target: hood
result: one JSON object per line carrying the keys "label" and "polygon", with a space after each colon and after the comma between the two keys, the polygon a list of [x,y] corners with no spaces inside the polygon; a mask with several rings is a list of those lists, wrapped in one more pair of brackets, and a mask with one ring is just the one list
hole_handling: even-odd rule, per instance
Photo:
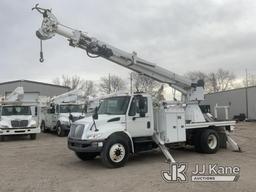
{"label": "hood", "polygon": [[92,116],[88,117],[86,117],[75,122],[73,124],[76,128],[76,125],[82,125],[84,126],[83,130],[82,139],[96,139],[95,134],[97,134],[98,138],[97,138],[98,140],[100,136],[102,138],[106,138],[114,131],[121,131],[125,129],[125,124],[123,123],[125,120],[125,115],[112,115],[100,114],[95,122],[97,130],[96,132],[95,129],[95,125],[94,127],[93,122],[94,124]]}
{"label": "hood", "polygon": [[[118,122],[122,120],[123,118],[124,120],[124,115],[111,115],[102,114],[98,115],[98,117],[99,118],[94,120],[96,124],[97,128],[99,125],[99,127],[104,124],[112,122]],[[93,119],[92,116],[88,116],[90,117],[86,117],[82,119],[76,121],[75,124],[91,124],[93,123]]]}
{"label": "hood", "polygon": [[69,118],[70,114],[74,117],[75,120],[81,117],[84,117],[86,115],[83,113],[84,114],[80,113],[76,113],[78,112],[74,113],[61,113],[59,115],[59,120],[62,121],[69,121]]}
{"label": "hood", "polygon": [[1,116],[1,121],[5,121],[20,120],[31,120],[32,119],[32,115],[14,115],[10,116]]}

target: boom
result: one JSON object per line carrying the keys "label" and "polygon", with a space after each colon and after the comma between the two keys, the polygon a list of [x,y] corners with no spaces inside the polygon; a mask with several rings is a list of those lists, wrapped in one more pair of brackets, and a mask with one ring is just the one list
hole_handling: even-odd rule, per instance
{"label": "boom", "polygon": [[69,45],[74,47],[78,47],[86,51],[88,56],[94,58],[98,57],[102,57],[108,60],[127,68],[131,70],[152,78],[160,82],[169,84],[170,86],[179,91],[186,97],[186,101],[198,101],[203,100],[203,89],[204,83],[201,81],[194,83],[188,79],[148,61],[145,60],[137,56],[136,52],[128,53],[88,35],[87,33],[74,29],[65,26],[58,22],[57,18],[52,14],[51,10],[39,8],[37,5],[33,9],[37,10],[43,14],[43,19],[41,27],[36,33],[37,37],[41,40],[46,40],[52,38],[56,34],[63,36],[68,39]]}

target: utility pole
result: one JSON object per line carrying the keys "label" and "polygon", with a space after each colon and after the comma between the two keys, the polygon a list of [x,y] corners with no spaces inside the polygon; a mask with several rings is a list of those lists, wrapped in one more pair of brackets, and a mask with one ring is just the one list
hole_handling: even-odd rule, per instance
{"label": "utility pole", "polygon": [[246,98],[245,97],[246,101],[246,117],[248,120],[248,74],[247,69],[245,69],[246,75],[246,83],[245,92],[245,96]]}
{"label": "utility pole", "polygon": [[109,76],[108,87],[108,94],[112,93],[111,92],[111,77],[109,72]]}

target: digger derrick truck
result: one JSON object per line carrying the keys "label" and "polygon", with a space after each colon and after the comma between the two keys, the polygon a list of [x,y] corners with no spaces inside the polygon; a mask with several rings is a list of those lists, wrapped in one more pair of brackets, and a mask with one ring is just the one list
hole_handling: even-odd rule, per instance
{"label": "digger derrick truck", "polygon": [[[230,137],[229,133],[234,129],[235,121],[215,121],[209,114],[203,114],[199,107],[199,102],[204,100],[204,81],[193,82],[186,78],[139,57],[135,52],[131,53],[126,52],[88,35],[87,33],[67,27],[59,22],[50,10],[40,8],[36,5],[34,8],[43,15],[43,21],[40,29],[35,32],[40,41],[52,38],[56,34],[64,37],[69,41],[69,45],[73,47],[77,47],[85,50],[88,56],[93,58],[100,57],[104,58],[119,65],[168,85],[182,93],[182,100],[178,102],[165,101],[154,107],[152,99],[150,95],[142,93],[134,94],[121,94],[103,99],[98,109],[92,117],[88,117],[77,121],[71,125],[71,129],[68,138],[68,147],[75,152],[78,157],[82,160],[88,160],[93,159],[97,156],[100,156],[103,163],[108,167],[121,167],[126,163],[130,154],[159,147],[169,162],[176,162],[168,150],[171,146],[184,145],[191,145],[195,146],[196,151],[204,153],[216,153],[220,147],[226,147],[226,143],[229,142],[235,151],[239,151],[240,149],[236,142]],[[41,62],[43,60],[41,51]]]}
{"label": "digger derrick truck", "polygon": [[5,136],[18,135],[29,135],[32,140],[36,139],[36,135],[40,132],[40,128],[39,124],[40,120],[40,108],[39,104],[37,100],[24,100],[24,92],[23,87],[17,87],[13,92],[0,102],[0,134],[1,140],[5,140]]}
{"label": "digger derrick truck", "polygon": [[68,92],[54,97],[48,102],[47,107],[42,116],[41,127],[42,132],[46,132],[50,131],[52,132],[56,132],[58,136],[62,137],[68,135],[70,128],[71,123],[83,118],[85,115],[84,107],[85,105],[84,92],[80,90],[73,90]]}

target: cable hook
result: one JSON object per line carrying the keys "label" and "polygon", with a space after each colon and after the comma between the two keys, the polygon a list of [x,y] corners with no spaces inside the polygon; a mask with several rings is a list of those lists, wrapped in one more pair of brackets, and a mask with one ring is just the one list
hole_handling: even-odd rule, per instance
{"label": "cable hook", "polygon": [[39,60],[41,63],[44,62],[43,52],[42,41],[41,39],[40,41],[40,59]]}

